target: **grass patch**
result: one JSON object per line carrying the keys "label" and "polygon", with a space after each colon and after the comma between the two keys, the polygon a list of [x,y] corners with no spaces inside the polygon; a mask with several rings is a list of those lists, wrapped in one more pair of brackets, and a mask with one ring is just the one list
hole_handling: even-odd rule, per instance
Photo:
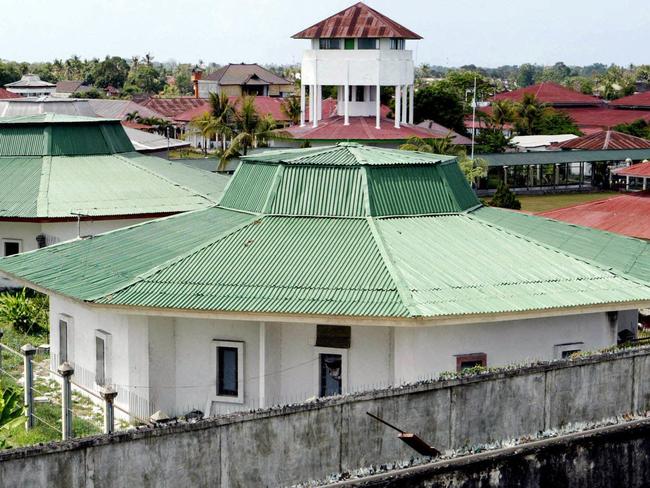
{"label": "grass patch", "polygon": [[206,156],[202,151],[184,148],[180,149],[170,150],[169,157],[170,160],[177,159],[212,159],[219,160],[219,154],[215,152],[210,153],[210,151]]}
{"label": "grass patch", "polygon": [[620,193],[614,192],[595,192],[593,193],[566,193],[542,195],[516,195],[520,201],[522,206],[521,210],[528,212],[536,213],[543,212],[565,207],[593,201],[616,197]]}
{"label": "grass patch", "polygon": [[[34,401],[34,414],[42,420],[35,419],[35,424],[33,430],[27,431],[22,424],[2,434],[1,439],[6,441],[5,447],[18,447],[61,440],[61,389],[60,384],[50,378],[47,372],[49,365],[49,354],[40,353],[35,356],[34,396],[43,401]],[[103,420],[101,409],[87,398],[74,390],[72,396],[73,420],[73,437],[79,437],[97,434],[101,433]],[[23,361],[22,357],[3,350],[2,357],[2,371],[0,371],[0,388],[12,387],[18,390],[23,396]],[[47,343],[49,339],[47,332],[42,332],[38,334],[23,334],[7,324],[0,324],[4,332],[2,343],[7,346],[17,351],[25,344],[29,343],[36,347]]]}

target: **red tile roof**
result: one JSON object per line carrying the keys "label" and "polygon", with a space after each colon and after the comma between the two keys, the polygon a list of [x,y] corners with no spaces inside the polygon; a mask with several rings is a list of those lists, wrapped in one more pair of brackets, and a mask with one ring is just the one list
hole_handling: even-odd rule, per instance
{"label": "red tile roof", "polygon": [[389,38],[422,39],[422,37],[361,2],[347,8],[292,36],[295,39],[340,38]]}
{"label": "red tile roof", "polygon": [[537,215],[570,223],[639,238],[650,239],[650,195],[646,193],[636,193],[623,195],[605,199],[541,213]]}
{"label": "red tile roof", "polygon": [[610,105],[623,108],[623,107],[632,108],[650,109],[650,92],[642,92],[644,93],[639,93],[611,101]]}
{"label": "red tile roof", "polygon": [[640,119],[650,121],[650,111],[630,110],[620,110],[609,108],[566,108],[561,110],[568,114],[581,129],[599,127],[603,129],[608,129],[623,123],[630,123]]}
{"label": "red tile roof", "polygon": [[618,149],[639,149],[650,148],[650,140],[611,130],[597,132],[574,139],[560,143],[558,147],[565,149],[597,150]]}
{"label": "red tile roof", "polygon": [[0,99],[5,99],[22,98],[22,96],[18,94],[10,92],[4,88],[0,87]]}
{"label": "red tile roof", "polygon": [[197,107],[206,102],[204,100],[191,97],[164,98],[150,97],[150,98],[140,103],[140,104],[165,116],[171,118],[190,109]]}
{"label": "red tile roof", "polygon": [[[444,138],[450,131],[440,131],[436,129],[430,129],[413,125],[403,124],[400,129],[395,128],[393,120],[382,117],[381,122],[381,129],[375,129],[375,117],[350,117],[350,125],[345,126],[343,116],[334,116],[329,118],[321,120],[318,127],[314,129],[310,124],[304,127],[294,126],[277,131],[281,134],[300,140],[323,140],[332,141],[351,140],[355,141],[386,140],[402,141],[411,137],[430,138]],[[452,132],[454,136],[454,143],[463,145],[472,143],[468,138]]]}
{"label": "red tile roof", "polygon": [[507,92],[500,93],[494,96],[491,100],[509,100],[514,102],[519,101],[523,98],[524,94],[534,94],[537,99],[542,102],[554,106],[578,106],[591,105],[595,106],[603,104],[603,101],[594,96],[586,95],[556,83],[550,82],[543,82],[534,85]]}
{"label": "red tile roof", "polygon": [[[276,121],[285,122],[289,120],[282,110],[282,104],[285,100],[279,97],[255,96],[255,104],[257,111],[260,115],[271,115]],[[209,103],[204,100],[202,104],[175,116],[174,120],[178,122],[188,122],[198,116],[202,115],[210,110]],[[329,98],[323,100],[323,113],[325,117],[332,115],[336,109],[336,100]],[[231,104],[236,106],[239,102],[239,97],[231,96],[229,100]],[[309,108],[306,109],[307,115],[309,118]]]}
{"label": "red tile roof", "polygon": [[642,163],[634,164],[625,168],[614,170],[615,174],[622,176],[643,177],[650,178],[650,162],[640,162]]}

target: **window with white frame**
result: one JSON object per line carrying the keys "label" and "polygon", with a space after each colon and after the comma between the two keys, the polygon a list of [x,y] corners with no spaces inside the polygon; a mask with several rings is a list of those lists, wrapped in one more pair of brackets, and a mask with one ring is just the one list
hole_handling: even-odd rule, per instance
{"label": "window with white frame", "polygon": [[111,334],[102,330],[95,330],[95,383],[100,386],[103,386],[110,382],[110,368],[111,346],[110,344]]}
{"label": "window with white frame", "polygon": [[215,348],[216,370],[216,400],[225,402],[240,403],[244,403],[244,343],[236,341],[226,341],[218,340],[214,342]]}
{"label": "window with white frame", "polygon": [[3,256],[5,257],[21,253],[22,251],[22,240],[18,239],[2,239],[2,248]]}
{"label": "window with white frame", "polygon": [[404,50],[405,48],[405,39],[391,38],[390,41],[390,49],[395,50]]}
{"label": "window with white frame", "polygon": [[584,342],[572,342],[566,343],[558,344],[554,346],[554,359],[560,359],[569,358],[573,354],[582,351],[584,346]]}

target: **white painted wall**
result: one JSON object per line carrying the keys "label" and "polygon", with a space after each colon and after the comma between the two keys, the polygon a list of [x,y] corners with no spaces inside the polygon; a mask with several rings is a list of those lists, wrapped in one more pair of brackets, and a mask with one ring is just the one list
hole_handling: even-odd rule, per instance
{"label": "white painted wall", "polygon": [[301,76],[302,83],[309,85],[315,84],[324,85],[365,85],[374,86],[378,84],[383,86],[410,85],[414,83],[414,67],[412,51],[383,49],[371,50],[325,50],[311,49],[304,52],[302,61]]}
{"label": "white painted wall", "polygon": [[[151,412],[160,409],[170,415],[181,415],[196,409],[213,414],[305,400],[318,394],[318,350],[315,346],[317,325],[302,323],[280,323],[130,315],[111,313],[55,296],[51,300],[51,341],[53,358],[58,355],[58,316],[62,313],[72,316],[72,359],[78,371],[87,371],[86,376],[94,377],[95,359],[95,330],[100,329],[112,335],[110,358],[112,380],[119,388],[117,403],[137,413],[149,405]],[[554,359],[557,344],[580,343],[577,349],[594,350],[615,344],[619,325],[611,322],[605,313],[480,324],[425,327],[352,326],[351,349],[340,350],[347,362],[344,378],[344,392],[371,389],[433,376],[456,368],[456,354],[487,353],[488,366]],[[216,398],[216,340],[239,341],[244,343],[244,403],[225,402]],[[618,312],[626,323],[633,312]]]}

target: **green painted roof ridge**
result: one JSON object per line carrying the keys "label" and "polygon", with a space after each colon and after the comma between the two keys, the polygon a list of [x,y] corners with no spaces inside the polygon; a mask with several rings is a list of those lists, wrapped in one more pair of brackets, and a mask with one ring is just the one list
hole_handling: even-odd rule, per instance
{"label": "green painted roof ridge", "polygon": [[277,194],[278,188],[282,179],[284,172],[285,164],[278,164],[274,175],[273,180],[269,188],[266,200],[262,208],[261,213],[266,214],[270,214]]}
{"label": "green painted roof ridge", "polygon": [[177,263],[190,256],[199,252],[217,242],[260,220],[259,215],[254,215],[251,219],[237,225],[211,238],[195,247],[168,260],[154,267],[143,273],[137,275],[126,283],[107,293],[86,299],[85,301],[94,302],[101,299],[104,299],[110,296],[123,291],[137,284]]}
{"label": "green painted roof ridge", "polygon": [[[115,153],[110,156],[112,156],[122,160],[140,170],[158,178],[166,182],[172,186],[180,188],[195,196],[200,197],[212,203],[217,203],[217,201],[202,193],[197,190],[178,183],[172,180],[139,164],[133,159],[127,156],[125,156],[133,153]],[[194,172],[200,172],[198,174],[203,171],[198,169],[187,166],[188,169]],[[140,153],[134,153],[138,156],[142,156]]]}
{"label": "green painted roof ridge", "polygon": [[[529,236],[517,232],[503,225],[483,220],[480,216],[474,216],[473,212],[466,214],[466,217],[477,221],[483,225],[495,228],[501,231],[532,243],[551,251],[557,252],[571,258],[603,271],[611,274],[616,277],[629,281],[646,288],[650,291],[650,283],[630,275],[627,271],[572,253],[558,247],[547,244]],[[544,219],[575,227],[586,229],[597,233],[606,231],[600,231],[596,229],[555,221],[552,219],[521,213],[520,215],[530,218]],[[640,239],[628,238],[637,241]],[[500,210],[506,212],[509,210]],[[628,236],[619,236],[623,238]],[[565,242],[570,240],[566,238]],[[610,239],[613,235],[609,235]]]}
{"label": "green painted roof ridge", "polygon": [[367,216],[372,216],[370,201],[369,189],[368,180],[367,170],[365,166],[361,166],[360,171],[362,184],[363,200],[363,205]]}
{"label": "green painted roof ridge", "polygon": [[52,156],[43,156],[41,159],[41,176],[39,188],[39,192],[37,197],[36,212],[37,217],[49,217],[49,188],[51,172],[51,168]]}
{"label": "green painted roof ridge", "polygon": [[405,309],[409,317],[418,317],[422,315],[416,305],[415,300],[404,278],[392,261],[392,257],[383,239],[379,230],[375,224],[373,217],[367,217],[366,219],[378,251],[402,301],[402,305]]}

